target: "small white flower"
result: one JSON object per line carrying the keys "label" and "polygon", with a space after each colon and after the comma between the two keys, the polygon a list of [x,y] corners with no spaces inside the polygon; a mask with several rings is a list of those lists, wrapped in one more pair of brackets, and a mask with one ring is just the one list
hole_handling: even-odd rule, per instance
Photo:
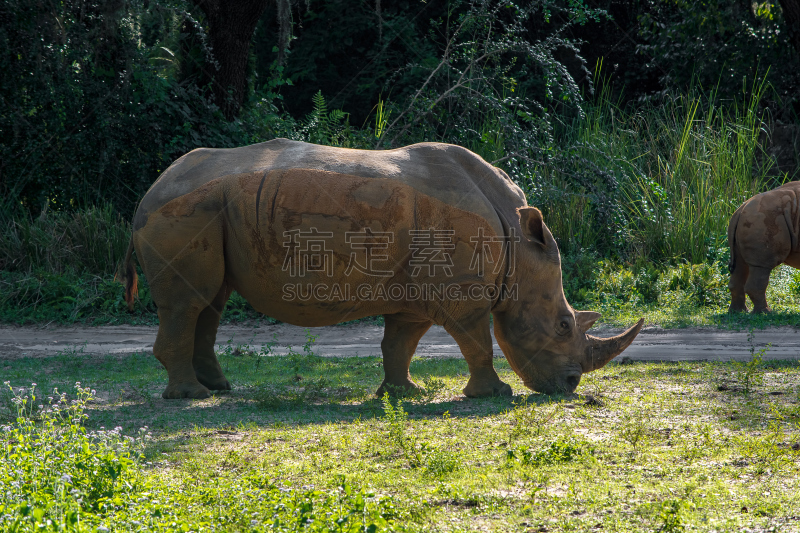
{"label": "small white flower", "polygon": [[69,474],[65,474],[61,476],[60,480],[65,483],[72,483],[72,478]]}
{"label": "small white flower", "polygon": [[108,533],[109,531],[109,529],[107,527],[103,526],[98,526],[97,531],[99,533]]}

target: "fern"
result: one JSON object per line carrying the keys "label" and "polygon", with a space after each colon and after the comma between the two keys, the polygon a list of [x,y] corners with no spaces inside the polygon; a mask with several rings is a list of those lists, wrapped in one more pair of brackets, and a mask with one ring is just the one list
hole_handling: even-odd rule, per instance
{"label": "fern", "polygon": [[342,145],[347,137],[349,137],[349,125],[347,121],[349,114],[337,109],[328,112],[327,103],[321,91],[319,91],[312,97],[313,109],[305,119],[305,124],[301,132],[305,140],[319,144],[332,145]]}

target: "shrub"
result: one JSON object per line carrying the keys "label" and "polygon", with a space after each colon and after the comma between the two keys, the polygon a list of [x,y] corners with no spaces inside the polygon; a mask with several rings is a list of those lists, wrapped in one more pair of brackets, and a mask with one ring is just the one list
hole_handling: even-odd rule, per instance
{"label": "shrub", "polygon": [[309,488],[298,490],[284,487],[255,473],[237,478],[236,484],[216,473],[214,483],[190,484],[166,480],[140,468],[142,446],[148,436],[144,427],[138,438],[124,437],[119,428],[88,432],[83,425],[86,407],[95,392],[76,384],[76,397],[72,400],[55,390],[46,403],[39,398],[35,384],[26,389],[14,389],[6,382],[17,418],[9,425],[3,426],[0,436],[0,530],[24,533],[46,530],[86,532],[93,531],[146,530],[161,532],[200,530],[210,526],[224,530],[296,532],[363,532],[404,531],[403,515],[390,500],[363,489],[357,490],[343,479],[335,489],[326,491]]}
{"label": "shrub", "polygon": [[110,508],[121,504],[131,486],[131,468],[137,454],[139,441],[121,436],[120,429],[87,432],[82,424],[86,416],[83,411],[95,392],[76,384],[76,398],[70,401],[65,394],[55,390],[46,402],[37,395],[35,383],[28,389],[13,390],[8,382],[4,384],[11,390],[12,400],[17,412],[16,420],[12,425],[4,426],[0,442],[0,523],[3,530],[33,530],[40,527],[72,529],[80,522],[81,515],[88,513],[103,515]]}
{"label": "shrub", "polygon": [[728,282],[723,273],[726,267],[718,263],[709,264],[705,263],[696,265],[683,264],[666,274],[666,289],[670,291],[682,291],[687,293],[692,304],[701,307],[717,305],[728,298]]}

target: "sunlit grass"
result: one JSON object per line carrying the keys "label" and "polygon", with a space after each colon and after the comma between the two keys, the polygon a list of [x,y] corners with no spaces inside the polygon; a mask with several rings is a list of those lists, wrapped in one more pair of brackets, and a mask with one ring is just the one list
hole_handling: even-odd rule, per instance
{"label": "sunlit grass", "polygon": [[[137,435],[141,426],[148,426],[153,439],[141,443],[143,454],[122,477],[131,486],[103,511],[85,510],[84,522],[116,530],[212,529],[230,531],[262,531],[278,517],[295,518],[303,501],[311,501],[319,528],[332,516],[351,515],[362,493],[367,506],[362,517],[395,530],[426,531],[684,531],[741,531],[748,528],[794,531],[800,491],[800,369],[796,362],[761,363],[755,370],[759,378],[749,394],[742,392],[742,370],[730,363],[614,364],[585,376],[576,396],[554,397],[527,393],[503,359],[495,361],[501,377],[514,387],[515,397],[471,400],[459,394],[467,379],[466,363],[460,359],[414,359],[411,374],[434,385],[432,394],[401,401],[374,398],[373,394],[383,375],[377,358],[259,357],[249,352],[219,353],[222,364],[235,386],[233,392],[203,400],[165,401],[159,397],[165,374],[150,354],[94,357],[73,353],[35,359],[5,359],[3,370],[15,386],[37,380],[39,389],[64,388],[77,379],[98,392],[86,406],[88,432],[119,426],[121,434]],[[265,401],[270,390],[280,391],[282,401]]]}

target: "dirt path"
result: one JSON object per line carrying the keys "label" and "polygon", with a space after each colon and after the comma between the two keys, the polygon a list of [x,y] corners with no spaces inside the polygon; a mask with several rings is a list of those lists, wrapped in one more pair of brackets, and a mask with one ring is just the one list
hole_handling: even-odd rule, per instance
{"label": "dirt path", "polygon": [[[655,328],[645,328],[621,357],[636,361],[724,360],[749,358],[752,347],[757,350],[771,343],[764,359],[800,359],[800,331],[786,327],[755,331],[752,343],[748,341],[748,332],[707,329],[662,330]],[[49,355],[67,351],[82,351],[86,353],[130,353],[138,351],[151,351],[157,328],[142,326],[63,327],[24,327],[0,326],[0,359],[26,356]],[[324,356],[381,356],[380,343],[383,333],[383,327],[366,325],[314,328],[309,331],[318,337],[313,345],[313,353]],[[243,345],[259,350],[277,337],[277,344],[271,349],[274,354],[286,354],[291,349],[302,354],[306,339],[306,328],[282,324],[256,327],[221,326],[217,339],[220,347]],[[453,340],[441,327],[435,326],[423,337],[416,354],[422,357],[460,357],[460,351]],[[593,333],[599,336],[615,335],[617,330],[606,329]],[[502,353],[495,342],[494,352],[498,356]]]}

